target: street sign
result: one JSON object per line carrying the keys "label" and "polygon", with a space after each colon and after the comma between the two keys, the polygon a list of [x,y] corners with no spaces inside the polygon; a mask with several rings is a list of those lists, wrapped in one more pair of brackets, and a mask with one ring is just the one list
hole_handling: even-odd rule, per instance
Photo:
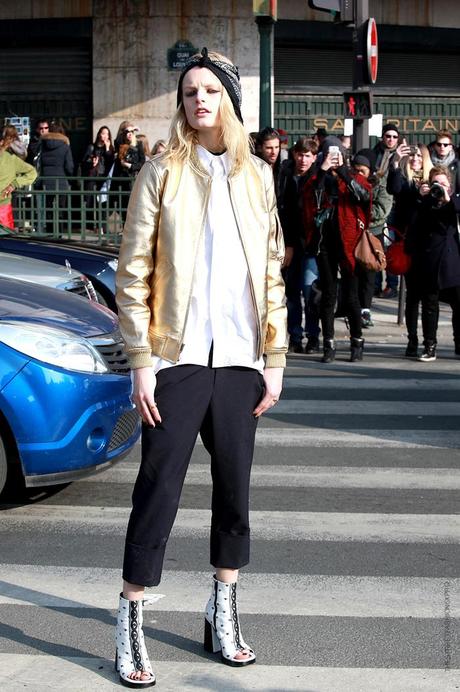
{"label": "street sign", "polygon": [[172,48],[167,49],[167,60],[169,69],[182,70],[190,57],[199,51],[188,41],[184,40],[182,41],[177,41]]}
{"label": "street sign", "polygon": [[352,23],[354,20],[354,0],[308,0],[308,6],[313,9],[332,13],[337,21],[344,23]]}
{"label": "street sign", "polygon": [[344,117],[356,120],[370,119],[372,116],[372,97],[370,92],[366,90],[356,90],[358,91],[346,92],[344,94]]}
{"label": "street sign", "polygon": [[378,45],[377,26],[374,18],[369,18],[367,25],[366,53],[367,57],[367,61],[368,79],[371,84],[375,84],[377,78],[378,64]]}

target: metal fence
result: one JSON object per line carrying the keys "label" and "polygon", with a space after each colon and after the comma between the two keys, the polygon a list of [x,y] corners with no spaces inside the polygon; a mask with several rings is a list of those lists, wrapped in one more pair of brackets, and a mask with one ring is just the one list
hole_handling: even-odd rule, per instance
{"label": "metal fence", "polygon": [[116,245],[120,244],[130,193],[134,180],[130,178],[111,178],[107,179],[78,177],[60,178],[50,178],[40,177],[32,188],[18,189],[13,193],[13,206],[15,229],[22,234],[87,242]]}

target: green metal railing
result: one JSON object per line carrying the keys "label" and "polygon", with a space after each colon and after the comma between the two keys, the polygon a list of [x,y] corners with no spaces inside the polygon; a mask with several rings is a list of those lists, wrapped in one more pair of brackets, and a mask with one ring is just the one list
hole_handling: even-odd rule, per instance
{"label": "green metal railing", "polygon": [[111,178],[106,180],[99,178],[72,177],[66,178],[50,178],[40,177],[32,188],[18,189],[13,193],[13,210],[16,230],[21,234],[77,241],[116,245],[120,244],[133,178]]}

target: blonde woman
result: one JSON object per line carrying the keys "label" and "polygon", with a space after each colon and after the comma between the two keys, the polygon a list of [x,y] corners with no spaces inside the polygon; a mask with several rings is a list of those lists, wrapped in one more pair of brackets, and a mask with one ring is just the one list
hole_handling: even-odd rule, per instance
{"label": "blonde woman", "polygon": [[161,139],[158,139],[154,144],[150,153],[151,158],[152,157],[165,151],[167,145],[165,140]]}
{"label": "blonde woman", "polygon": [[9,150],[16,140],[17,132],[15,128],[10,126],[6,126],[0,129],[0,223],[14,231],[14,222],[12,202],[12,194],[16,188],[31,185],[37,177],[37,173],[34,167],[28,164]]}
{"label": "blonde woman", "polygon": [[155,684],[155,677],[148,659],[142,629],[142,602],[145,587],[159,585],[167,540],[176,515],[183,481],[198,433],[211,456],[211,473],[213,482],[210,561],[215,569],[209,601],[205,610],[205,649],[221,654],[221,661],[232,666],[244,666],[255,662],[255,652],[242,639],[236,597],[238,570],[249,562],[249,528],[248,511],[249,479],[258,418],[277,403],[281,392],[287,345],[284,288],[281,275],[284,248],[277,216],[272,173],[268,165],[251,154],[240,111],[241,91],[238,70],[226,57],[204,50],[190,59],[181,74],[178,87],[177,106],[166,151],[150,161],[141,170],[132,191],[119,259],[117,294],[120,325],[133,372],[133,400],[143,421],[141,465],[133,494],[133,505],[127,532],[117,629],[117,667],[122,685],[144,687]]}
{"label": "blonde woman", "polygon": [[[433,166],[426,146],[420,143],[410,146],[405,141],[398,147],[389,170],[387,184],[387,191],[394,196],[394,203],[392,211],[388,219],[388,225],[394,227],[404,236],[414,216],[421,198],[420,193],[425,190],[429,177],[430,170]],[[408,341],[405,353],[405,357],[414,358],[418,357],[418,319],[421,294],[420,278],[415,271],[411,270],[405,275],[407,291],[406,295],[405,318]]]}

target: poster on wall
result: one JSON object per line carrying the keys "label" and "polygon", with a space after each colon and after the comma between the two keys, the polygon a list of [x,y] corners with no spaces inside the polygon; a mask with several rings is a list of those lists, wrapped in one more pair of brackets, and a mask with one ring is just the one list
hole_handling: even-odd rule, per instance
{"label": "poster on wall", "polygon": [[10,125],[15,127],[18,133],[20,141],[27,145],[29,144],[30,138],[30,117],[10,116],[12,117],[4,117],[4,125]]}

